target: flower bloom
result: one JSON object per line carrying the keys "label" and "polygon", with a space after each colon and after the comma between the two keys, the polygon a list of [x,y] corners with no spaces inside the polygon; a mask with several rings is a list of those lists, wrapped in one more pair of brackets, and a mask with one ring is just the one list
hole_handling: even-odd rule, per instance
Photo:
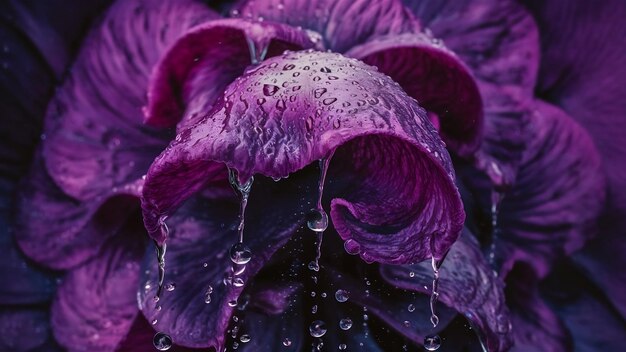
{"label": "flower bloom", "polygon": [[[564,350],[613,345],[623,333],[623,300],[612,278],[599,275],[583,281],[572,270],[601,270],[605,264],[597,259],[607,246],[593,241],[587,251],[571,256],[602,230],[599,218],[621,230],[623,203],[616,153],[624,148],[616,142],[603,140],[606,127],[590,126],[591,113],[577,99],[591,99],[588,90],[567,84],[549,68],[559,48],[550,36],[541,38],[538,29],[552,25],[530,15],[558,12],[559,6],[509,1],[306,1],[250,0],[231,5],[223,16],[199,1],[118,0],[106,10],[87,35],[69,71],[47,106],[42,140],[17,193],[13,237],[1,237],[9,255],[1,261],[3,273],[21,272],[2,292],[0,323],[11,332],[0,340],[0,347],[18,350],[62,348],[73,351],[138,351],[169,347],[256,350],[344,349],[369,351],[418,349],[436,334],[444,350]],[[37,35],[39,28],[24,8],[11,6],[55,75],[60,76],[68,54]],[[583,332],[581,316],[592,309],[612,325],[600,337]],[[625,116],[608,101],[604,111],[614,122]],[[5,45],[5,52],[26,49],[16,40]],[[329,225],[309,225],[324,218],[328,210]],[[8,173],[6,190],[16,187]],[[594,284],[606,291],[599,299]],[[29,340],[17,335],[30,330]],[[550,89],[564,84],[563,93]],[[151,241],[162,251],[157,257]],[[564,296],[577,304],[560,302]]]}

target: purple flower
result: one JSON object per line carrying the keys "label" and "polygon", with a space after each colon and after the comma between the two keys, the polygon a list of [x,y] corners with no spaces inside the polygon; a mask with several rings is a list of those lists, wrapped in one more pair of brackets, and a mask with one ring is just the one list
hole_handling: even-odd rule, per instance
{"label": "purple flower", "polygon": [[[174,344],[172,350],[207,348],[256,351],[326,349],[377,351],[420,350],[424,343],[441,344],[441,350],[537,351],[616,350],[624,336],[624,277],[615,270],[622,262],[625,201],[623,174],[624,69],[619,65],[625,32],[614,20],[626,11],[617,1],[587,9],[585,4],[552,2],[404,0],[358,1],[251,0],[222,6],[223,15],[199,1],[130,0],[73,9],[10,2],[2,6],[3,122],[1,152],[2,288],[0,292],[0,350],[149,351]],[[91,28],[73,57],[81,28],[92,22]],[[39,120],[44,116],[44,128],[34,153]],[[601,43],[608,36],[615,45]],[[152,242],[162,251],[159,259]]]}

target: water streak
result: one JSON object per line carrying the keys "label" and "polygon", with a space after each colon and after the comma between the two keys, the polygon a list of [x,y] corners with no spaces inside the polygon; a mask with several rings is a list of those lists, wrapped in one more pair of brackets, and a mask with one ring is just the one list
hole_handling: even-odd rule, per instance
{"label": "water streak", "polygon": [[489,264],[493,267],[495,266],[495,256],[498,239],[500,231],[498,227],[498,217],[500,205],[503,198],[503,193],[499,191],[494,188],[491,193],[491,222],[492,228],[491,237],[491,241],[487,256]]}
{"label": "water streak", "polygon": [[[157,293],[155,297],[156,303],[160,299],[164,281],[165,275],[165,255],[167,247],[165,242],[161,244],[154,240],[157,257],[158,265],[158,286]],[[169,234],[169,229],[165,221],[168,218],[164,216],[159,219],[159,223],[163,237],[167,238]]]}

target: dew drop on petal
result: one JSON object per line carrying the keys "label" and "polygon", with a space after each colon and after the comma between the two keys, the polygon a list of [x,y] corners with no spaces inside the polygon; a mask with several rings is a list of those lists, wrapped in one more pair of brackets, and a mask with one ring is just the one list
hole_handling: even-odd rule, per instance
{"label": "dew drop on petal", "polygon": [[263,91],[264,95],[269,96],[273,96],[279,89],[279,87],[269,84],[265,84],[263,87]]}
{"label": "dew drop on petal", "polygon": [[166,334],[161,332],[158,332],[154,335],[153,340],[153,344],[156,349],[160,351],[165,351],[169,350],[172,346],[172,340],[170,336]]}
{"label": "dew drop on petal", "polygon": [[166,285],[166,290],[172,292],[170,291],[174,291],[176,287],[176,284],[174,283],[170,283]]}
{"label": "dew drop on petal", "polygon": [[338,350],[346,350],[347,346],[346,344],[340,344],[338,348],[340,349]]}
{"label": "dew drop on petal", "polygon": [[406,309],[410,312],[414,312],[416,308],[414,304],[409,304],[408,309]]}
{"label": "dew drop on petal", "polygon": [[319,320],[315,320],[317,321],[312,322],[310,326],[309,327],[310,335],[313,337],[321,337],[325,335],[327,331],[326,325],[324,321]]}
{"label": "dew drop on petal", "polygon": [[439,349],[441,345],[441,340],[439,336],[439,335],[434,334],[436,335],[427,335],[424,339],[424,348],[428,351],[434,351]]}
{"label": "dew drop on petal", "polygon": [[244,334],[240,337],[240,341],[243,343],[246,343],[250,341],[251,339],[249,335],[248,334]]}
{"label": "dew drop on petal", "polygon": [[352,327],[353,323],[351,319],[349,318],[342,318],[339,323],[339,327],[343,330],[348,330]]}
{"label": "dew drop on petal", "polygon": [[230,250],[230,258],[234,264],[247,264],[250,260],[252,256],[251,250],[241,242],[238,242],[233,245]]}
{"label": "dew drop on petal", "polygon": [[315,232],[322,232],[326,230],[328,226],[328,217],[325,211],[316,209],[312,209],[307,216],[307,225],[309,229]]}
{"label": "dew drop on petal", "polygon": [[292,343],[290,339],[289,338],[285,338],[283,341],[283,345],[286,347],[292,346],[291,345]]}
{"label": "dew drop on petal", "polygon": [[347,291],[342,289],[336,290],[335,297],[338,302],[345,302],[349,299],[349,295]]}

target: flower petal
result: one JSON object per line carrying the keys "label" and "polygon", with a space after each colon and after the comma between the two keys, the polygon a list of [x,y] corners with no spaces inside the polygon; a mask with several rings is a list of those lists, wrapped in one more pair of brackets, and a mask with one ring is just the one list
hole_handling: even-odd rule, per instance
{"label": "flower petal", "polygon": [[48,350],[44,346],[51,337],[49,319],[48,313],[44,309],[28,308],[2,308],[0,311],[0,330],[3,332],[0,335],[0,350],[7,351],[35,351]]}
{"label": "flower petal", "polygon": [[436,37],[442,38],[450,49],[462,58],[464,62],[472,68],[475,75],[481,79],[493,84],[519,87],[528,95],[532,95],[535,84],[539,62],[539,41],[537,27],[532,17],[523,6],[512,0],[497,1],[493,0],[449,0],[445,1],[435,0],[403,0],[406,6],[410,8],[424,27],[428,27]]}
{"label": "flower petal", "polygon": [[[119,343],[115,351],[120,352],[126,352],[130,351],[135,352],[154,352],[155,348],[152,342],[156,332],[150,324],[144,317],[143,315],[139,314],[136,317],[125,339]],[[199,351],[201,350],[186,348],[174,344],[170,350],[170,351],[175,352]]]}
{"label": "flower petal", "polygon": [[[485,261],[477,242],[469,232],[465,232],[452,246],[440,270],[439,301],[465,315],[474,325],[488,350],[501,351],[510,347],[511,341],[508,313],[504,300],[503,287],[502,283],[493,275],[492,271]],[[430,263],[421,263],[416,265],[406,266],[398,266],[382,265],[380,271],[384,279],[399,288],[429,294],[433,276]],[[410,272],[415,272],[412,278]]]}
{"label": "flower petal", "polygon": [[352,240],[352,247],[360,246],[360,256],[366,260],[399,263],[415,262],[432,256],[441,257],[458,236],[464,217],[448,154],[422,109],[388,78],[368,66],[337,54],[314,52],[300,52],[269,59],[259,66],[252,69],[228,88],[218,106],[198,124],[178,135],[176,139],[155,161],[149,170],[143,190],[142,205],[145,225],[150,235],[160,243],[165,242],[165,234],[160,231],[159,219],[170,214],[189,196],[206,185],[225,179],[227,165],[238,170],[241,182],[256,173],[277,178],[285,177],[337,149],[327,176],[337,184],[332,191],[331,215],[334,225],[344,240]]}
{"label": "flower petal", "polygon": [[59,343],[70,351],[114,350],[129,330],[138,312],[135,289],[139,280],[140,261],[144,251],[143,230],[140,225],[130,223],[118,235],[103,246],[98,256],[79,267],[72,270],[66,275],[58,290],[52,309],[52,321],[54,334]]}
{"label": "flower petal", "polygon": [[146,124],[162,127],[173,127],[182,120],[178,127],[179,131],[191,126],[206,116],[226,87],[245,71],[249,65],[280,54],[286,50],[297,50],[315,47],[322,49],[323,47],[314,43],[307,32],[283,24],[264,22],[254,22],[238,19],[225,19],[213,21],[195,28],[187,33],[174,44],[160,61],[150,82],[149,101],[146,118]]}
{"label": "flower petal", "polygon": [[441,126],[440,132],[449,149],[463,156],[470,156],[479,147],[482,127],[482,102],[477,86],[465,65],[450,51],[424,34],[405,34],[375,39],[348,51],[345,56],[353,57],[374,66],[400,84],[408,95],[418,100],[419,104],[429,111],[435,113]]}
{"label": "flower petal", "polygon": [[[500,267],[501,274],[505,273],[518,261],[523,261],[532,266],[541,278],[547,274],[553,261],[564,255],[573,253],[595,234],[597,218],[605,203],[606,186],[599,155],[592,141],[584,130],[559,109],[546,103],[537,101],[524,137],[526,145],[516,182],[504,195],[499,211],[495,258]],[[491,208],[490,185],[482,183],[476,177],[467,180],[478,197],[484,213],[489,214]]]}
{"label": "flower petal", "polygon": [[[156,267],[157,261],[153,251],[148,251],[143,264],[147,274],[143,279],[139,294],[141,309],[150,322],[156,319],[156,328],[169,334],[176,344],[191,347],[215,347],[220,349],[224,344],[231,317],[238,309],[227,304],[233,300],[238,301],[240,309],[248,305],[266,314],[282,310],[282,299],[274,292],[268,293],[266,285],[254,286],[256,273],[265,267],[271,256],[287,242],[296,229],[302,225],[309,202],[313,201],[313,196],[304,194],[300,197],[293,196],[302,187],[314,189],[316,184],[313,171],[306,174],[294,175],[288,180],[277,183],[270,179],[257,177],[251,193],[246,213],[245,244],[251,249],[252,258],[241,275],[236,276],[246,283],[241,287],[223,285],[224,276],[233,267],[228,253],[230,248],[237,240],[237,224],[238,204],[234,193],[225,198],[210,199],[196,195],[166,221],[171,235],[167,243],[165,284],[174,283],[176,287],[173,291],[164,290],[158,303],[163,308],[157,311],[153,298],[156,294],[158,280]],[[268,305],[267,294],[275,300]],[[210,303],[205,303],[209,289]],[[267,203],[268,198],[272,200],[271,204]]]}
{"label": "flower petal", "polygon": [[351,47],[365,42],[377,36],[419,31],[419,25],[407,9],[398,0],[384,0],[373,2],[360,0],[356,1],[342,0],[318,0],[312,1],[302,0],[285,2],[281,0],[250,0],[243,4],[240,10],[232,14],[240,13],[242,17],[257,20],[267,20],[279,22],[315,31],[321,34],[328,48],[335,52],[345,52]]}

